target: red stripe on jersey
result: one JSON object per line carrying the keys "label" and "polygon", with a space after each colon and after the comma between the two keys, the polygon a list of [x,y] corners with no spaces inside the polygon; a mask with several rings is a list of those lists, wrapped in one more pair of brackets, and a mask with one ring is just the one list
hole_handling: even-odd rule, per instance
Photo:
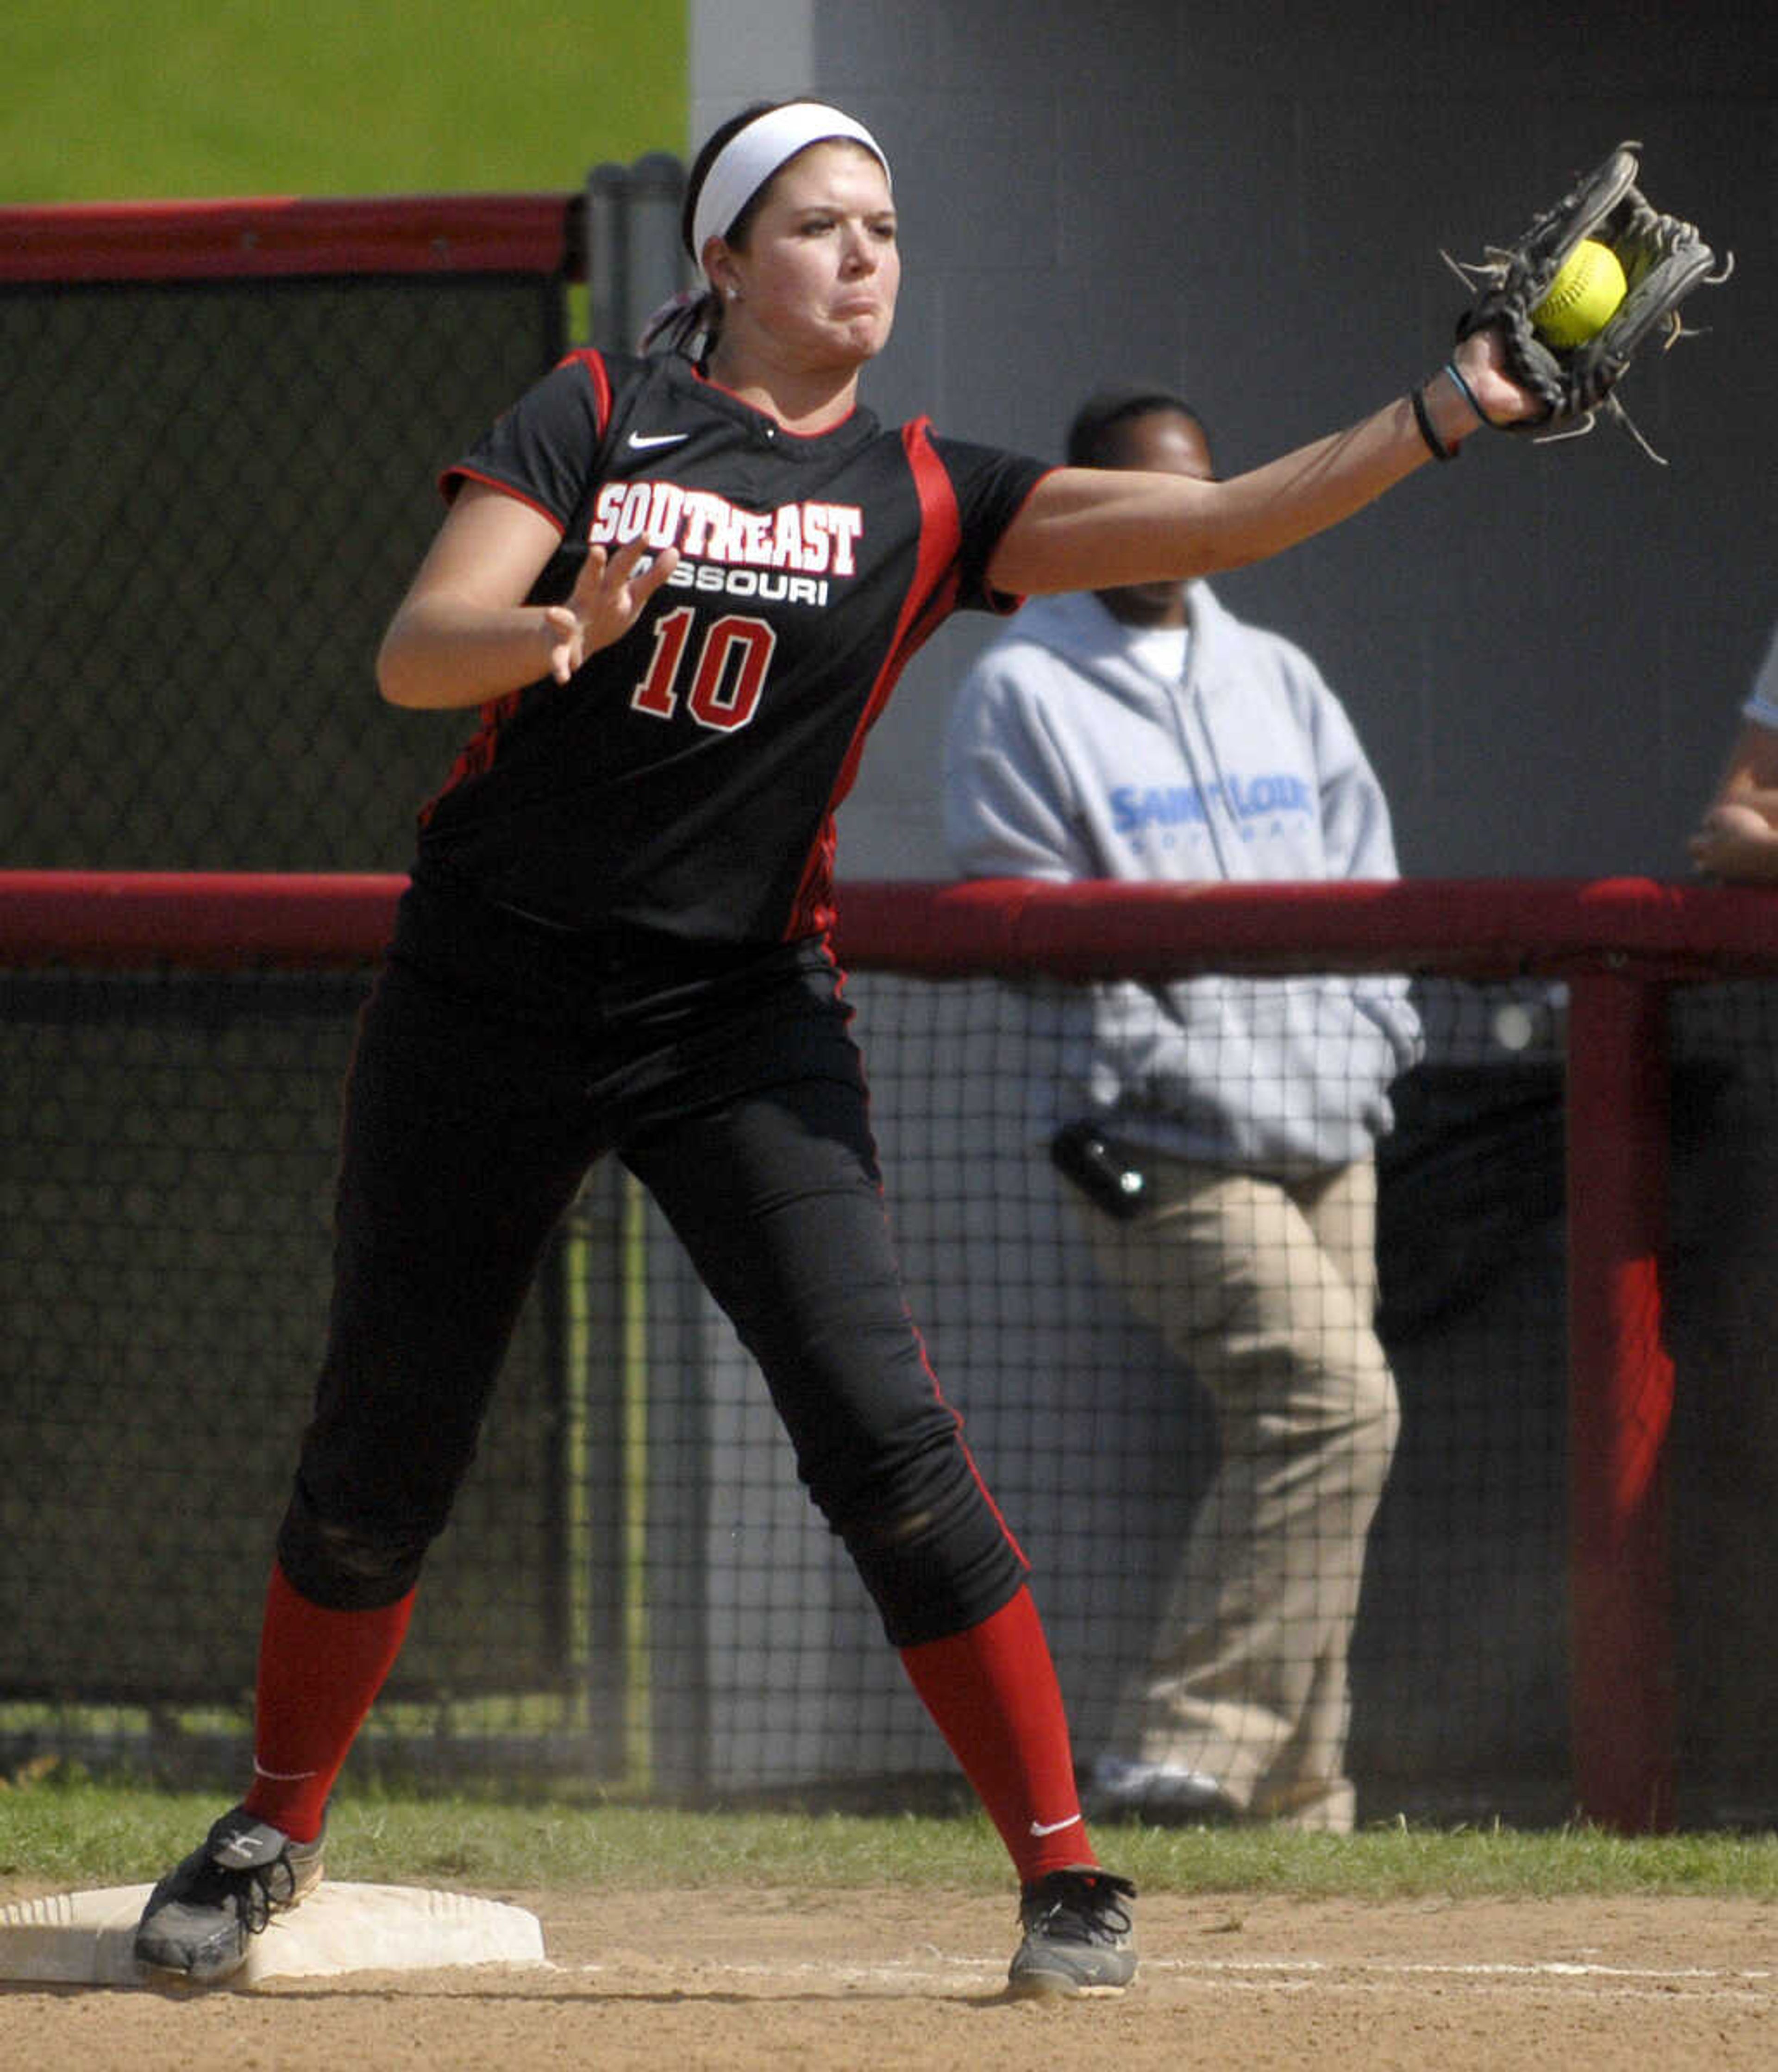
{"label": "red stripe on jersey", "polygon": [[[558,367],[579,364],[593,389],[596,425],[602,438],[609,423],[612,408],[612,388],[602,356],[593,348],[576,348],[557,363]],[[453,500],[462,482],[472,479],[503,491],[556,524],[555,516],[536,499],[527,495],[510,484],[478,471],[459,466],[445,470],[438,479],[438,490],[448,503]]]}
{"label": "red stripe on jersey", "polygon": [[609,423],[612,405],[612,391],[609,375],[602,354],[594,348],[580,347],[565,355],[557,365],[580,364],[594,389],[597,426],[602,438]]}
{"label": "red stripe on jersey", "polygon": [[[417,817],[422,828],[429,823],[441,800],[465,780],[490,768],[498,752],[499,733],[524,700],[523,688],[480,706],[478,730],[459,752],[438,791],[422,806]],[[565,356],[560,365],[579,363],[593,388],[597,426],[602,437],[609,422],[612,407],[612,388],[602,356],[593,348],[578,348]],[[449,500],[463,480],[476,480],[507,493],[556,524],[556,518],[540,503],[496,479],[473,469],[458,467],[448,471],[440,479],[440,488]]]}
{"label": "red stripe on jersey", "polygon": [[920,525],[914,572],[897,617],[895,631],[848,749],[800,880],[784,939],[827,932],[833,922],[832,877],[836,837],[834,816],[854,784],[866,737],[884,708],[907,661],[953,609],[959,589],[958,558],[963,536],[953,483],[931,445],[930,420],[922,417],[902,426],[901,438],[919,505]]}
{"label": "red stripe on jersey", "polygon": [[560,531],[560,521],[544,504],[496,477],[478,470],[455,465],[441,474],[438,479],[438,490],[447,503],[454,502],[459,488],[465,482],[475,482],[499,491],[537,513]]}
{"label": "red stripe on jersey", "polygon": [[421,828],[427,826],[441,801],[461,783],[488,769],[495,759],[500,733],[506,722],[517,711],[524,695],[521,689],[480,706],[478,729],[458,752],[440,789],[421,807],[417,824]]}

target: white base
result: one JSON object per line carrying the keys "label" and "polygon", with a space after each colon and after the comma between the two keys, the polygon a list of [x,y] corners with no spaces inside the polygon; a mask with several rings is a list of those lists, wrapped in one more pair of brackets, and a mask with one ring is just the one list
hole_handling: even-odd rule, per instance
{"label": "white base", "polygon": [[[443,1892],[403,1887],[324,1882],[295,1909],[273,1915],[265,1932],[251,1938],[246,1964],[225,1984],[238,1988],[272,1978],[502,1963],[540,1963],[544,1956],[540,1926],[534,1914],[511,1905]],[[117,1987],[170,1984],[167,1974],[145,1972],[134,1961],[132,1947],[135,1929],[152,1887],[144,1885],[52,1896],[0,1906],[0,1980]]]}

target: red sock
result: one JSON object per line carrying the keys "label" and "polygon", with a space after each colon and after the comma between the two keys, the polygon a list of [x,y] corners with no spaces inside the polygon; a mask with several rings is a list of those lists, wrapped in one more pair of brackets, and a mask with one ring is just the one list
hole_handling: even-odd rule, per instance
{"label": "red sock", "polygon": [[1022,1885],[1063,1867],[1094,1867],[1097,1862],[1080,1815],[1066,1718],[1046,1640],[1030,1590],[1023,1588],[1000,1611],[966,1632],[901,1651],[902,1661],[918,1694],[980,1798],[1012,1856]]}
{"label": "red sock", "polygon": [[325,1609],[301,1596],[275,1563],[267,1594],[258,1659],[254,1781],[244,1803],[246,1811],[300,1841],[311,1841],[321,1832],[328,1795],[360,1725],[400,1651],[411,1618],[414,1592],[389,1605],[364,1612]]}

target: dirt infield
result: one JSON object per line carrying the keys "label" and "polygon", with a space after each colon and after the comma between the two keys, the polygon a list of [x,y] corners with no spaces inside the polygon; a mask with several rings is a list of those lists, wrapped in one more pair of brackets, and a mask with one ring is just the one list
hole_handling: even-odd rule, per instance
{"label": "dirt infield", "polygon": [[786,2067],[836,2068],[836,2072],[1031,2072],[1074,2058],[1142,2072],[1195,2067],[1522,2068],[1660,2067],[1660,2072],[1727,2072],[1778,2063],[1778,1906],[1686,1899],[1378,1904],[1156,1896],[1139,1905],[1143,1978],[1123,2000],[1036,2006],[1000,1997],[1012,1938],[1009,1907],[993,1901],[893,1891],[629,1893],[556,1890],[489,1894],[529,1907],[543,1922],[548,1965],[277,1981],[253,1991],[178,1998],[143,1992],[0,1987],[0,2066],[159,2072],[208,2062],[252,2072],[331,2072],[421,2066],[458,2072],[596,2065],[604,2072],[783,2072]]}

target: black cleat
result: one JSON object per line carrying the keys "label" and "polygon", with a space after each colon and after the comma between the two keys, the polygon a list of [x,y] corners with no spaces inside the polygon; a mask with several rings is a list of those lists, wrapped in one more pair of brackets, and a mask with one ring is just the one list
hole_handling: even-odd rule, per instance
{"label": "black cleat", "polygon": [[1055,1871],[1023,1888],[1019,1913],[1025,1936],[1009,1967],[1008,1990],[1016,1996],[1107,1996],[1121,1992],[1135,1975],[1138,1961],[1128,1902],[1137,1895],[1133,1883],[1094,1868]]}
{"label": "black cleat", "polygon": [[245,1963],[250,1937],[263,1931],[273,1914],[293,1908],[322,1881],[323,1836],[301,1844],[237,1807],[214,1823],[203,1845],[160,1881],[149,1897],[136,1933],[133,1951],[138,1964],[190,1984],[211,1986],[232,1976]]}

